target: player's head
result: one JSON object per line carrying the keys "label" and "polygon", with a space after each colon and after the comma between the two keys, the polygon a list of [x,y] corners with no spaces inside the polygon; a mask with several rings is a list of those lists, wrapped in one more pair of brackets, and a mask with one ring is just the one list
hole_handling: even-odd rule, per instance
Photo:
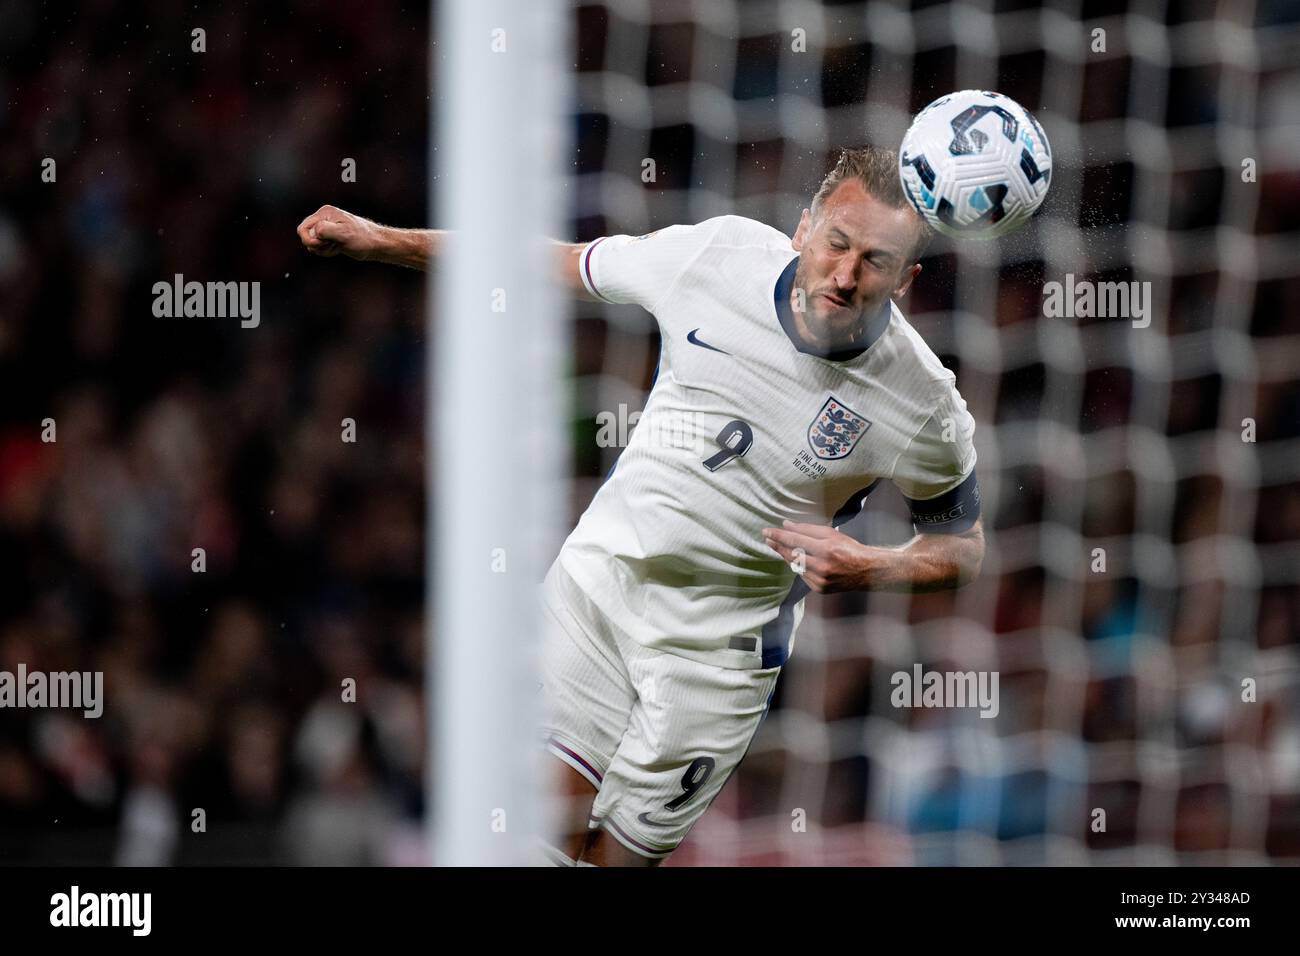
{"label": "player's head", "polygon": [[872,146],[844,149],[837,163],[819,186],[810,207],[803,211],[792,246],[801,253],[794,286],[801,291],[804,308],[803,322],[812,338],[832,347],[853,340],[888,299],[903,296],[920,269],[919,259],[933,234],[908,201],[901,186],[895,152]]}

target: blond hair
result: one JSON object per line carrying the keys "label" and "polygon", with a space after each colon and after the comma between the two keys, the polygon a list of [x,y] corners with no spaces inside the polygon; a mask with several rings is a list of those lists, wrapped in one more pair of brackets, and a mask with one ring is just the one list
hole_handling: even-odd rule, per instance
{"label": "blond hair", "polygon": [[[892,208],[912,208],[902,186],[897,165],[897,155],[892,151],[872,145],[844,148],[832,170],[825,176],[814,195],[811,205],[811,214],[815,219],[822,204],[846,180],[857,180],[869,195]],[[909,252],[909,264],[918,261],[933,237],[933,231],[918,214],[916,218],[918,235]]]}

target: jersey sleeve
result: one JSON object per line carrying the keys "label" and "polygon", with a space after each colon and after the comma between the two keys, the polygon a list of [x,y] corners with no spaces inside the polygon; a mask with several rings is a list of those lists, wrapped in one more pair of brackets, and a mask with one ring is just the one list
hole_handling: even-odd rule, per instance
{"label": "jersey sleeve", "polygon": [[707,244],[713,232],[714,219],[697,225],[674,225],[640,236],[616,235],[595,239],[584,248],[579,263],[581,278],[588,292],[609,303],[639,305],[651,312],[673,287],[677,280]]}
{"label": "jersey sleeve", "polygon": [[914,437],[896,464],[892,479],[907,501],[914,527],[921,533],[957,534],[968,530],[980,516],[980,496],[975,474],[976,453],[973,442],[975,423],[963,399],[954,387],[949,387],[930,417]]}

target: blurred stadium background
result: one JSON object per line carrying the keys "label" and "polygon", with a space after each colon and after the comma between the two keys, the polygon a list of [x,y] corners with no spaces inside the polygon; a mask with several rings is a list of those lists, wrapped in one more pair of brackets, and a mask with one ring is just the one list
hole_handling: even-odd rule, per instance
{"label": "blurred stadium background", "polygon": [[[669,865],[1300,862],[1300,351],[1300,9],[1286,0],[1105,2],[661,2],[575,3],[571,239],[633,233],[734,211],[789,231],[841,144],[897,144],[913,112],[954,88],[997,88],[1033,110],[1053,141],[1055,177],[1044,212],[1022,233],[988,246],[935,242],[903,311],[948,365],[974,415],[989,548],[981,580],[956,594],[814,596],[769,718],[741,768]],[[55,711],[0,711],[0,862],[417,864],[423,849],[423,277],[413,272],[308,257],[293,235],[299,219],[326,201],[395,226],[426,225],[429,8],[422,3],[124,4],[101,0],[66,6],[0,1],[0,669],[104,670],[107,710],[98,722]],[[573,521],[619,452],[598,444],[597,415],[641,408],[659,350],[653,319],[636,309],[575,304],[572,347]],[[889,674],[912,666],[1000,671],[1001,716],[891,708]],[[1157,307],[1148,329],[1117,319],[1044,319],[1043,284],[1063,277],[1151,281]],[[263,321],[154,319],[150,286],[179,272],[188,278],[262,281]],[[859,535],[886,544],[911,534],[893,488],[875,494]],[[367,684],[358,706],[337,702],[343,675]],[[343,416],[362,421],[356,446],[338,441]],[[188,52],[192,27],[207,29],[208,53]],[[358,182],[339,183],[343,156],[358,159]],[[190,572],[190,549],[207,548],[207,573]],[[58,183],[39,182],[45,156],[58,159]],[[208,833],[189,832],[193,807],[206,809]],[[1258,681],[1258,702],[1241,702],[1242,679]],[[58,442],[40,442],[44,418],[57,420]],[[1089,829],[1094,807],[1107,810],[1106,832]],[[1107,572],[1090,572],[1095,547],[1106,549]],[[1243,159],[1257,162],[1257,181],[1242,182]]]}

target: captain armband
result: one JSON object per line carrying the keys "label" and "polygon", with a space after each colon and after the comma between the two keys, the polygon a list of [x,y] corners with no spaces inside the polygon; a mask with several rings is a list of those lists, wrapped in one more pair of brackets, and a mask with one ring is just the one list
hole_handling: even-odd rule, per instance
{"label": "captain armband", "polygon": [[906,498],[914,527],[918,533],[959,534],[970,529],[980,516],[980,495],[975,474],[973,469],[959,485],[933,498],[921,500]]}

